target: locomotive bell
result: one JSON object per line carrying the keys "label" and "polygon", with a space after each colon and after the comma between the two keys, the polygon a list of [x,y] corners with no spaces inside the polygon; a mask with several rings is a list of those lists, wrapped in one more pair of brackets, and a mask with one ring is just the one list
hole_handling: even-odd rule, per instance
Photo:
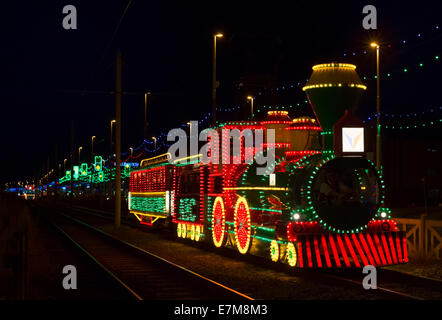
{"label": "locomotive bell", "polygon": [[342,117],[346,109],[355,111],[362,93],[366,88],[356,72],[356,66],[351,64],[341,63],[329,63],[312,66],[313,72],[310,78],[302,90],[306,92],[309,101],[315,111],[323,131],[329,131],[333,129],[333,125]]}

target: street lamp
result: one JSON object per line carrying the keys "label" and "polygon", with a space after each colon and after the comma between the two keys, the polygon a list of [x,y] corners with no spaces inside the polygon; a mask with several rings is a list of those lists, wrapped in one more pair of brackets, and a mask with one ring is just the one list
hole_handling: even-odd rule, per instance
{"label": "street lamp", "polygon": [[81,161],[80,159],[81,151],[83,148],[84,147],[79,147],[78,150],[78,158],[79,164]]}
{"label": "street lamp", "polygon": [[63,162],[64,164],[64,171],[66,171],[66,165],[67,159],[65,158]]}
{"label": "street lamp", "polygon": [[190,120],[189,122],[188,120],[187,124],[189,127],[189,135],[191,138],[192,135],[192,131],[191,130],[192,128]]}
{"label": "street lamp", "polygon": [[248,100],[252,101],[251,102],[251,121],[253,118],[253,109],[254,97],[250,96],[248,96],[247,99]]}
{"label": "street lamp", "polygon": [[93,160],[94,158],[94,140],[96,137],[97,136],[92,136],[91,139],[91,154]]}
{"label": "street lamp", "polygon": [[217,82],[216,77],[216,42],[217,38],[219,38],[223,37],[223,34],[219,33],[213,35],[213,44],[214,42],[213,51],[213,63],[212,84],[212,125],[215,126],[216,122],[216,90],[219,85],[219,82]]}
{"label": "street lamp", "polygon": [[116,120],[111,120],[110,123],[110,152],[112,155],[113,151],[113,124],[116,123]]}
{"label": "street lamp", "polygon": [[147,119],[147,99],[148,95],[151,95],[151,92],[146,92],[144,95],[144,134],[143,138],[146,139],[147,133],[147,128],[148,124]]}
{"label": "street lamp", "polygon": [[156,137],[152,137],[152,138],[154,141],[154,154],[156,154],[156,150],[157,138]]}
{"label": "street lamp", "polygon": [[133,148],[132,147],[128,148],[130,149],[131,159],[133,156]]}
{"label": "street lamp", "polygon": [[376,103],[377,121],[376,150],[376,166],[378,170],[380,170],[381,162],[381,135],[380,114],[380,81],[379,62],[380,46],[376,43],[374,42],[370,44],[371,47],[376,48],[376,67],[377,77],[376,75],[377,81],[377,94]]}

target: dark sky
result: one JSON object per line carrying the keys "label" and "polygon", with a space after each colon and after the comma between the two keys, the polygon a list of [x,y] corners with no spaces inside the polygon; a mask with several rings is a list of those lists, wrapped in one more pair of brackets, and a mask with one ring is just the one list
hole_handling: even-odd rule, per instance
{"label": "dark sky", "polygon": [[[434,1],[363,1],[198,1],[151,1],[133,0],[115,36],[114,31],[129,1],[67,1],[10,1],[2,3],[0,22],[1,47],[0,54],[1,71],[0,89],[2,117],[0,147],[2,151],[0,181],[6,181],[38,176],[49,159],[50,168],[63,161],[70,151],[70,126],[74,119],[76,146],[84,146],[86,157],[90,148],[90,136],[97,135],[96,151],[106,153],[109,143],[109,122],[115,114],[114,96],[108,92],[114,90],[115,55],[118,48],[123,53],[123,90],[129,93],[123,97],[123,151],[142,142],[144,92],[148,90],[153,93],[150,103],[150,135],[156,135],[191,119],[200,119],[210,108],[212,33],[220,31],[226,36],[218,42],[218,78],[221,84],[217,100],[221,106],[237,105],[239,97],[235,84],[243,77],[271,73],[277,86],[308,79],[313,64],[334,61],[356,63],[360,75],[373,75],[375,68],[373,51],[367,47],[372,39],[380,39],[387,47],[382,52],[383,70],[399,71],[405,66],[410,66],[410,72],[382,84],[384,111],[393,112],[421,110],[440,105],[440,66],[430,59],[441,53],[442,32],[434,29],[441,21],[442,5]],[[378,12],[378,30],[367,31],[362,28],[362,7],[367,4],[376,5]],[[64,30],[62,8],[69,4],[75,5],[78,11],[78,30]],[[299,87],[273,97],[271,101],[277,104],[297,103],[305,97]],[[375,83],[368,78],[365,105],[374,105]],[[419,61],[425,61],[425,70],[413,72]],[[257,98],[256,106],[269,102]],[[258,95],[256,87],[250,94]]]}

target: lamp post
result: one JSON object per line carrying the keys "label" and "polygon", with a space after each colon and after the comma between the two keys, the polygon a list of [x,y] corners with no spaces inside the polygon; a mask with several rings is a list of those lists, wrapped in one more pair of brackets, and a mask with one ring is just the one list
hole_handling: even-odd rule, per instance
{"label": "lamp post", "polygon": [[380,170],[381,164],[381,135],[380,114],[380,81],[379,62],[380,46],[376,43],[372,42],[374,43],[370,43],[371,47],[376,48],[376,61],[377,83],[377,90],[376,103],[377,121],[376,125],[377,129],[376,142],[376,167],[379,171]]}
{"label": "lamp post", "polygon": [[66,164],[67,160],[66,157],[63,161],[64,165],[64,171],[66,171]]}
{"label": "lamp post", "polygon": [[156,154],[156,149],[157,141],[156,137],[152,137],[152,138],[154,141],[154,154]]}
{"label": "lamp post", "polygon": [[253,118],[253,109],[254,97],[250,96],[248,96],[247,99],[248,100],[252,101],[251,102],[251,121]]}
{"label": "lamp post", "polygon": [[215,126],[216,124],[216,90],[219,84],[216,79],[216,42],[217,38],[219,38],[223,37],[223,34],[219,33],[214,35],[213,36],[213,45],[214,43],[213,50],[213,63],[212,84],[212,125]]}
{"label": "lamp post", "polygon": [[116,120],[111,120],[110,123],[110,153],[112,156],[113,152],[113,124],[116,123]]}
{"label": "lamp post", "polygon": [[91,139],[91,150],[92,162],[94,158],[94,140],[96,137],[97,136],[92,136]]}
{"label": "lamp post", "polygon": [[82,146],[78,148],[78,158],[79,164],[81,161],[81,157],[80,159],[81,154],[81,150],[84,148]]}
{"label": "lamp post", "polygon": [[131,159],[133,156],[133,148],[132,147],[128,148],[130,149]]}
{"label": "lamp post", "polygon": [[147,97],[152,93],[150,92],[146,92],[144,95],[144,125],[143,129],[144,134],[143,137],[145,140],[147,136],[147,128],[148,124],[147,119]]}
{"label": "lamp post", "polygon": [[189,135],[191,138],[192,135],[192,131],[191,130],[192,128],[190,120],[189,122],[188,120],[187,124],[189,127]]}

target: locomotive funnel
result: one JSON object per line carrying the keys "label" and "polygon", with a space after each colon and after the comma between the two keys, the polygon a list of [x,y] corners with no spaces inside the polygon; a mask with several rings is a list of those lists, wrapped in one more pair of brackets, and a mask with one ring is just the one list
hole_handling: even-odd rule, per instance
{"label": "locomotive funnel", "polygon": [[363,91],[367,88],[362,82],[355,70],[356,66],[351,64],[341,63],[329,63],[312,66],[313,72],[307,83],[303,88],[307,95],[310,102],[318,117],[322,129],[327,131],[332,130],[334,124],[344,113],[346,109],[356,109],[360,97]]}

